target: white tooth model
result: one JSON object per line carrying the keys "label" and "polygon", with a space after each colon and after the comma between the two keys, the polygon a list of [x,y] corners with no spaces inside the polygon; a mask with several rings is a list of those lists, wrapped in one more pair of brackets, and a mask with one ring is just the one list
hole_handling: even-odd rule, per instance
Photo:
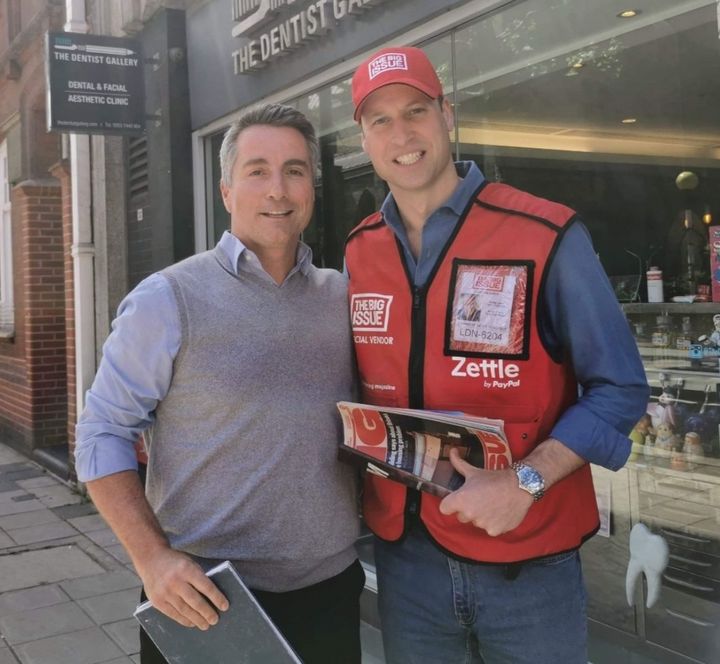
{"label": "white tooth model", "polygon": [[626,576],[626,597],[628,605],[633,606],[636,585],[637,581],[644,572],[647,584],[647,594],[646,605],[649,609],[657,602],[661,593],[661,577],[669,561],[669,548],[665,539],[658,535],[654,535],[643,523],[637,523],[632,528],[629,540],[630,559]]}

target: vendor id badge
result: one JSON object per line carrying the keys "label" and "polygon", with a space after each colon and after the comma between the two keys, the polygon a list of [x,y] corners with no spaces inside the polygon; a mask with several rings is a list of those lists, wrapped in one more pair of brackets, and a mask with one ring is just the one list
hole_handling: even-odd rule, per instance
{"label": "vendor id badge", "polygon": [[528,355],[532,282],[534,263],[525,261],[465,261],[455,258],[450,286],[450,303],[446,323],[445,353],[449,355],[472,356],[485,356],[526,359]]}

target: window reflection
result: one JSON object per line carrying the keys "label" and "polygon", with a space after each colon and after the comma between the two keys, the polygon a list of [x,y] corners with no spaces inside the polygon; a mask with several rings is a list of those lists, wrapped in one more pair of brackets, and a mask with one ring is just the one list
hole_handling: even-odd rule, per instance
{"label": "window reflection", "polygon": [[315,264],[326,267],[342,269],[344,241],[351,229],[366,216],[378,208],[386,193],[384,185],[375,175],[367,158],[362,151],[360,128],[353,120],[349,78],[328,85],[296,100],[298,107],[313,123],[318,133],[321,152],[321,179],[317,184],[315,214],[312,222],[302,238],[313,250]]}

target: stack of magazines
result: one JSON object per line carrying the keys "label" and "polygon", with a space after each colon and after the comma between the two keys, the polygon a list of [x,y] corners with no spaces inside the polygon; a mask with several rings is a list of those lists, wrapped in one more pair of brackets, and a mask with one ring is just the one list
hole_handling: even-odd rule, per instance
{"label": "stack of magazines", "polygon": [[449,455],[452,448],[457,449],[462,459],[479,468],[494,470],[510,467],[512,459],[502,420],[439,412],[377,406],[348,402],[338,402],[337,406],[342,417],[344,428],[344,440],[339,449],[339,458],[357,464],[368,472],[441,497],[461,487],[464,479],[452,466]]}

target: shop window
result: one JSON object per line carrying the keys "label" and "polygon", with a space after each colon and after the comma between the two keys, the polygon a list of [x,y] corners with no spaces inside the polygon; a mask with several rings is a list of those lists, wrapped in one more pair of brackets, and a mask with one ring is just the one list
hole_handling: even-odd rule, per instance
{"label": "shop window", "polygon": [[[606,271],[615,276],[646,270],[648,261],[661,264],[670,283],[671,295],[684,294],[709,272],[706,254],[693,269],[699,272],[689,279],[687,257],[680,252],[681,237],[688,226],[703,235],[703,218],[710,219],[720,206],[720,95],[716,82],[720,73],[720,44],[717,37],[717,2],[690,3],[665,0],[648,3],[632,18],[624,19],[607,3],[573,3],[531,0],[510,6],[458,30],[455,35],[455,74],[460,153],[463,158],[476,160],[489,180],[501,181],[575,207],[589,229]],[[679,188],[674,182],[681,171],[692,171],[698,177],[694,189]]]}
{"label": "shop window", "polygon": [[230,219],[223,202],[220,190],[221,172],[219,160],[219,154],[226,128],[224,130],[211,136],[207,142],[206,179],[206,190],[208,194],[206,198],[208,223],[207,236],[208,247],[213,247],[218,242],[224,231],[230,230]]}
{"label": "shop window", "polygon": [[14,329],[13,287],[12,278],[12,245],[11,222],[10,186],[8,172],[7,142],[3,141],[0,145],[0,337],[12,336]]}
{"label": "shop window", "polygon": [[305,114],[315,127],[319,138],[321,158],[319,178],[316,187],[316,204],[313,219],[302,239],[312,248],[315,263],[324,267],[342,269],[344,240],[350,230],[366,216],[377,209],[385,194],[384,187],[374,174],[368,160],[362,152],[360,130],[352,118],[352,104],[350,94],[350,79],[346,78],[315,90],[292,101],[300,111]]}
{"label": "shop window", "polygon": [[[574,207],[588,228],[605,270],[614,278],[618,299],[647,299],[646,283],[641,280],[651,263],[663,268],[665,304],[624,305],[637,339],[653,394],[646,413],[630,435],[635,444],[627,468],[616,474],[593,467],[596,493],[605,527],[582,548],[591,630],[590,659],[600,663],[636,660],[625,644],[642,653],[639,662],[680,661],[716,662],[718,650],[718,569],[712,566],[720,552],[716,496],[706,493],[716,480],[719,454],[720,392],[718,388],[718,347],[711,337],[719,304],[673,303],[671,297],[695,298],[710,281],[710,251],[715,253],[706,226],[717,222],[720,205],[720,50],[716,1],[655,0],[623,6],[618,3],[557,0],[529,0],[508,5],[455,31],[454,72],[460,158],[475,160],[489,178]],[[638,555],[631,529],[640,524],[649,527],[669,549],[667,569],[646,583],[657,582],[659,600],[629,604],[624,587],[629,559]],[[620,9],[636,8],[622,17]],[[695,341],[696,355],[688,354]]]}

